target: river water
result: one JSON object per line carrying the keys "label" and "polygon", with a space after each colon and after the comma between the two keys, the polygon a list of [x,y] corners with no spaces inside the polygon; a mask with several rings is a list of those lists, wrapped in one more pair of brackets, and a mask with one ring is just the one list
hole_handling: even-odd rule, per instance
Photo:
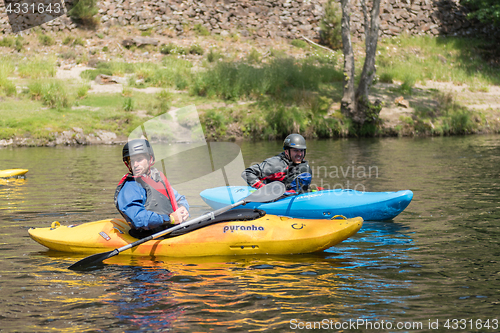
{"label": "river water", "polygon": [[[103,268],[86,272],[72,272],[66,267],[85,256],[49,251],[29,238],[29,227],[46,227],[56,220],[63,224],[75,224],[119,216],[113,204],[115,186],[125,172],[120,146],[0,148],[0,169],[29,168],[26,179],[0,180],[0,293],[0,332],[204,332],[213,331],[254,332],[271,330],[300,332],[316,327],[317,331],[348,332],[499,332],[500,316],[500,143],[499,136],[466,136],[468,137],[356,139],[321,141],[308,140],[307,157],[315,173],[313,181],[319,186],[374,191],[412,190],[415,197],[406,210],[392,221],[378,222],[366,221],[358,234],[323,253],[299,255],[186,258],[135,258],[119,255],[108,260]],[[280,152],[280,142],[239,143],[245,166]],[[209,210],[200,198],[196,189],[184,191],[192,205],[191,214],[196,216]]]}

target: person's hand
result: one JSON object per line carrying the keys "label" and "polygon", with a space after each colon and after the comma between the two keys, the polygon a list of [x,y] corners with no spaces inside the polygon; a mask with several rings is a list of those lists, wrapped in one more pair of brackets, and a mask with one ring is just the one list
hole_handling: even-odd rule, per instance
{"label": "person's hand", "polygon": [[184,222],[185,221],[189,218],[189,213],[187,209],[183,206],[180,206],[176,212],[177,213],[179,213],[181,217],[180,221]]}
{"label": "person's hand", "polygon": [[187,209],[183,206],[179,207],[174,213],[170,214],[170,221],[174,220],[174,224],[178,224],[187,220],[189,216],[189,213]]}

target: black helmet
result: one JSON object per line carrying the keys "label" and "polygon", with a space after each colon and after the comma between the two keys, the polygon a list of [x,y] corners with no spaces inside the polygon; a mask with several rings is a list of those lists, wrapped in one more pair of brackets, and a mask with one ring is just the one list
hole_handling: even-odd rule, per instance
{"label": "black helmet", "polygon": [[154,154],[154,152],[148,140],[142,139],[135,139],[126,143],[123,149],[122,153],[122,157],[125,163],[132,156],[140,154],[147,154],[152,157],[153,157],[153,163],[155,159]]}
{"label": "black helmet", "polygon": [[298,134],[289,134],[285,139],[283,145],[283,149],[285,150],[294,148],[297,149],[306,149],[306,141],[302,135]]}

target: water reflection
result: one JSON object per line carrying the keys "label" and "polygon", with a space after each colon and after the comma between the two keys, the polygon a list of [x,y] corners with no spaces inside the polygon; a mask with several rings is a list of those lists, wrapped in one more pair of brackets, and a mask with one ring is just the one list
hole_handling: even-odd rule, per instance
{"label": "water reflection", "polygon": [[[145,326],[151,329],[165,329],[169,327],[184,331],[200,329],[205,330],[216,327],[223,329],[265,330],[271,328],[284,327],[285,321],[280,314],[299,315],[308,309],[313,301],[318,298],[334,298],[338,284],[335,269],[344,267],[345,261],[327,258],[323,255],[309,255],[305,256],[262,257],[258,256],[240,257],[223,257],[172,259],[157,260],[153,263],[144,258],[114,257],[108,261],[114,265],[125,265],[120,270],[128,282],[127,286],[112,294],[107,295],[106,301],[119,308],[119,319],[126,319],[139,328]],[[342,305],[333,303],[318,306],[318,311],[338,313]],[[252,314],[263,311],[267,320],[246,320]],[[105,269],[114,270],[114,266]],[[307,281],[308,288],[303,288]]]}
{"label": "water reflection", "polygon": [[[447,318],[497,319],[500,300],[498,290],[499,207],[500,195],[500,141],[497,136],[474,136],[470,137],[419,139],[389,139],[308,141],[308,159],[318,165],[348,166],[353,164],[378,166],[378,177],[355,178],[370,191],[412,189],[415,197],[406,210],[391,222],[366,222],[358,235],[318,255],[292,256],[258,256],[219,258],[138,258],[119,255],[106,261],[106,265],[94,271],[83,273],[70,272],[67,267],[84,256],[46,251],[27,236],[28,227],[45,227],[57,219],[63,224],[74,224],[119,216],[112,202],[116,182],[124,173],[119,146],[1,149],[0,159],[30,169],[29,177],[22,182],[0,184],[0,231],[3,237],[0,243],[2,329],[6,331],[41,332],[77,332],[87,331],[120,332],[171,330],[177,332],[214,331],[291,331],[290,320],[319,321],[326,319],[337,321],[364,318],[374,321],[443,321]],[[241,143],[245,166],[281,151],[281,142]],[[197,197],[193,214],[199,215],[209,209]],[[324,180],[335,184],[353,180],[352,175]]]}
{"label": "water reflection", "polygon": [[18,208],[23,206],[25,198],[25,189],[27,185],[28,180],[26,180],[26,177],[20,177],[18,178],[0,178],[0,211],[4,211],[4,213],[11,213],[21,210]]}

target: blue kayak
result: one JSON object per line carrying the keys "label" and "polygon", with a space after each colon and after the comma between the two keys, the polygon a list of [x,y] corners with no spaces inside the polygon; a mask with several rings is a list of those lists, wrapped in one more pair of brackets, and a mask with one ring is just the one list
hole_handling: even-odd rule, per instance
{"label": "blue kayak", "polygon": [[[413,197],[413,191],[407,190],[392,192],[364,192],[353,190],[336,189],[319,191],[287,196],[274,202],[266,203],[247,203],[245,208],[256,208],[265,210],[268,214],[310,219],[329,219],[337,215],[342,215],[348,218],[361,217],[367,221],[378,221],[391,220],[402,212],[410,203]],[[205,202],[214,209],[225,207],[250,195],[255,189],[248,186],[226,186],[203,190],[200,195]]]}

